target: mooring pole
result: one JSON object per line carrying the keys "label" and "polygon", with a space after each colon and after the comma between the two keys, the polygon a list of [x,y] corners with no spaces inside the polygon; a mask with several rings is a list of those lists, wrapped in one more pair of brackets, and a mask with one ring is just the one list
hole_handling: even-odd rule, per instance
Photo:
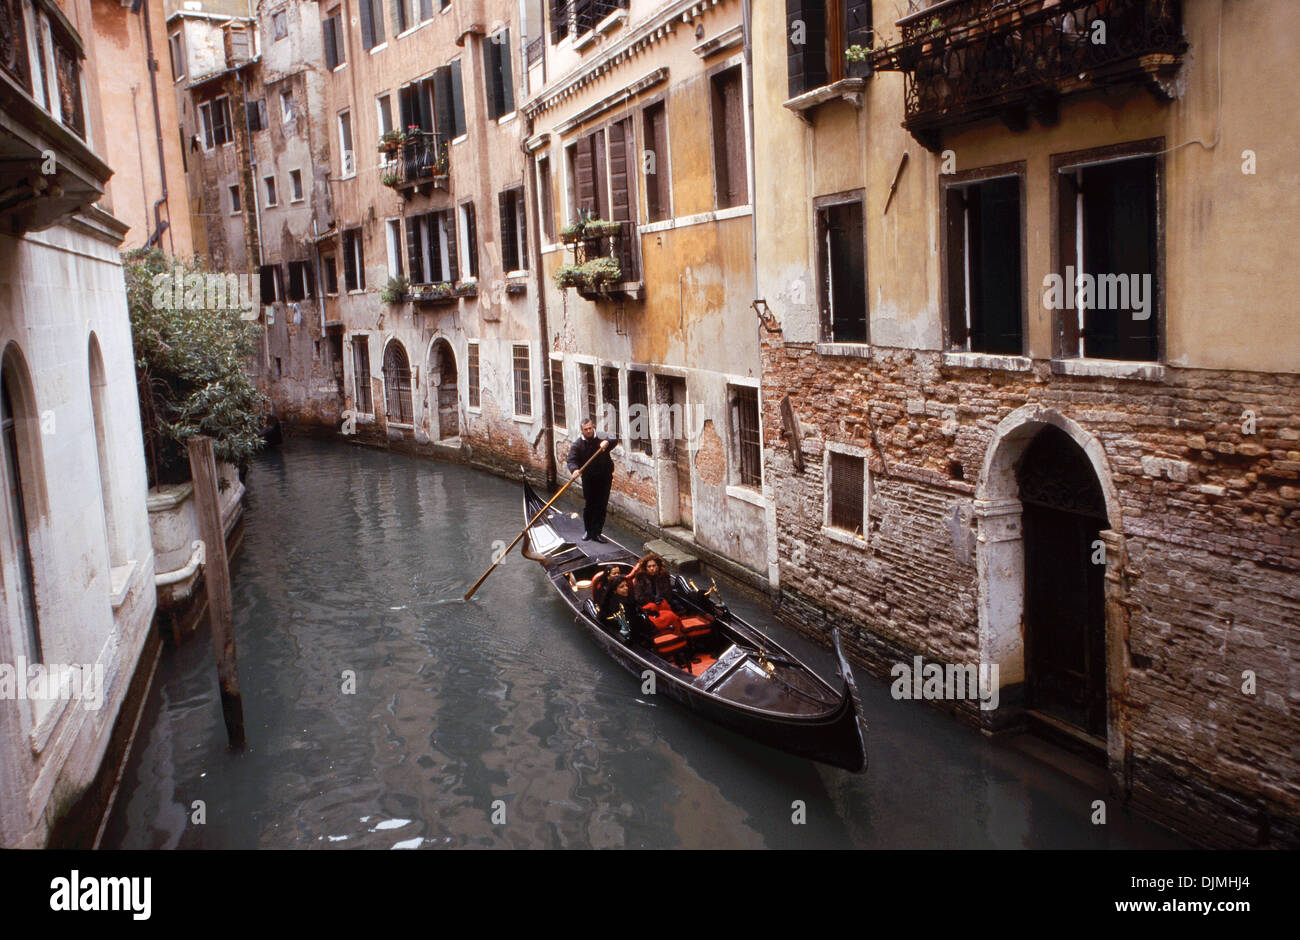
{"label": "mooring pole", "polygon": [[236,649],[233,627],[233,607],[228,563],[218,490],[218,479],[211,437],[199,435],[188,439],[187,447],[201,538],[205,545],[205,562],[204,569],[214,650],[216,659],[223,715],[231,748],[242,748],[245,743],[245,731],[238,677]]}

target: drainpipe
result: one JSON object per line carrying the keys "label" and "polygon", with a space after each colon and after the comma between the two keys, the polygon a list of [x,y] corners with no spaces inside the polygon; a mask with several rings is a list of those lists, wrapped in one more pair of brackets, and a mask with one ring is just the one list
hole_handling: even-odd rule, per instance
{"label": "drainpipe", "polygon": [[[540,202],[535,197],[525,214],[529,229],[529,242],[532,247],[532,265],[536,275],[540,345],[542,355],[543,417],[544,423],[543,434],[546,452],[545,466],[547,486],[553,488],[556,482],[556,469],[552,401],[551,369],[549,355],[550,342],[545,291],[545,280],[542,275],[541,231],[537,212],[530,209]],[[525,193],[530,192],[536,197],[536,174],[534,154],[521,141],[521,149],[525,152],[527,169]],[[522,141],[527,141],[533,134],[533,121],[530,115]]]}
{"label": "drainpipe", "polygon": [[[160,217],[160,207],[168,201],[168,189],[156,76],[158,65],[153,48],[150,19],[148,11],[144,9],[144,0],[133,0],[132,13],[141,14],[143,20],[156,136],[156,141],[161,187],[161,196],[153,205],[154,222],[154,231],[149,241],[156,239],[161,242],[161,233],[169,227]],[[169,242],[174,253],[174,246],[169,235]]]}

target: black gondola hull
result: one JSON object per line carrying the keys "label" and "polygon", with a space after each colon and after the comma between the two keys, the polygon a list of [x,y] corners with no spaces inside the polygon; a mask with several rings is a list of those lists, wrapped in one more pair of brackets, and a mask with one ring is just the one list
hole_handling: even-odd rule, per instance
{"label": "black gondola hull", "polygon": [[[833,639],[840,664],[841,688],[834,689],[786,649],[725,608],[712,608],[716,627],[733,641],[728,653],[731,663],[718,662],[720,680],[708,686],[709,675],[696,678],[645,649],[626,643],[602,627],[583,594],[573,591],[567,580],[568,573],[587,564],[630,564],[636,557],[617,542],[579,544],[565,537],[579,530],[564,512],[551,509],[536,526],[552,530],[543,538],[524,540],[523,554],[540,562],[554,588],[592,639],[613,659],[644,683],[648,672],[654,675],[655,694],[665,695],[709,721],[786,752],[858,773],[866,767],[865,732],[851,672],[841,651],[837,634]],[[545,502],[525,484],[524,501],[525,519],[533,519]],[[528,547],[535,542],[557,541],[569,548],[561,553],[543,553]],[[788,682],[808,695],[776,695]],[[798,702],[802,711],[778,707],[772,701]],[[757,666],[767,660],[769,676]]]}

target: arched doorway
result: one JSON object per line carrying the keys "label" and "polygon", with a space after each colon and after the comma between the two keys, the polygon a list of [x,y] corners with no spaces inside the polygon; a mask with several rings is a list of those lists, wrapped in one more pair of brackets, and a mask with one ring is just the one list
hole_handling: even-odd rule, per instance
{"label": "arched doorway", "polygon": [[435,440],[444,440],[458,438],[460,433],[459,412],[459,389],[457,368],[454,353],[449,342],[440,338],[433,343],[429,353],[428,378],[430,417],[431,426],[429,430]]}
{"label": "arched doorway", "polygon": [[385,387],[387,418],[389,422],[408,425],[413,424],[413,409],[411,387],[411,373],[407,354],[400,341],[394,339],[389,342],[385,349],[383,367]]}
{"label": "arched doorway", "polygon": [[1109,527],[1104,495],[1086,454],[1063,429],[1047,424],[1031,439],[1015,471],[1023,511],[1024,579],[1025,703],[1031,713],[1067,725],[1102,743],[1106,738],[1106,627],[1105,594],[1106,546],[1099,534]]}

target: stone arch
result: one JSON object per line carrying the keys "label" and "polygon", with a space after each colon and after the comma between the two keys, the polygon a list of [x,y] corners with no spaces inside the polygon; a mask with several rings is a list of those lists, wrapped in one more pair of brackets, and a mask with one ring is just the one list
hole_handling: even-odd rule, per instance
{"label": "stone arch", "polygon": [[1096,438],[1076,422],[1057,411],[1040,405],[1025,405],[1010,414],[999,423],[987,449],[976,488],[974,504],[977,531],[978,633],[981,662],[998,664],[1001,706],[988,720],[992,728],[1019,724],[1025,719],[1024,686],[1026,675],[1025,640],[1025,563],[1023,512],[1016,472],[1028,446],[1046,426],[1058,428],[1076,444],[1091,466],[1104,500],[1108,527],[1098,534],[1105,547],[1105,594],[1106,668],[1109,717],[1106,743],[1111,774],[1122,775],[1123,731],[1115,719],[1116,693],[1122,691],[1125,663],[1126,611],[1122,604],[1123,585],[1119,573],[1123,563],[1123,515],[1105,451]]}
{"label": "stone arch", "polygon": [[87,345],[87,359],[92,428],[103,507],[103,513],[106,531],[106,543],[110,565],[115,567],[125,562],[126,554],[123,535],[117,513],[117,500],[120,487],[113,462],[112,435],[112,410],[108,395],[108,381],[99,340],[95,332],[91,330]]}
{"label": "stone arch", "polygon": [[413,423],[413,409],[411,371],[409,358],[404,345],[398,337],[391,337],[385,345],[382,363],[384,381],[387,422],[408,425]]}

